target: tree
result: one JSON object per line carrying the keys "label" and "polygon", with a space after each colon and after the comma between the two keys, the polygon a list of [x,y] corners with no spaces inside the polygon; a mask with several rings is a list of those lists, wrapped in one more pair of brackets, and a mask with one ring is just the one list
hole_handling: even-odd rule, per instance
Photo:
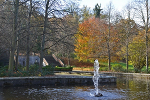
{"label": "tree", "polygon": [[30,0],[29,12],[28,19],[28,25],[27,32],[28,30],[27,39],[27,49],[26,54],[27,52],[26,65],[26,70],[29,71],[29,59],[30,49],[29,51],[30,47],[30,42],[29,44],[30,36],[30,30],[31,26],[30,22],[31,24],[31,20],[32,6],[32,0]]}
{"label": "tree", "polygon": [[14,61],[14,56],[16,44],[17,28],[18,24],[17,25],[18,21],[17,23],[18,16],[19,2],[19,0],[15,0],[14,3],[14,21],[13,25],[14,23],[13,28],[13,33],[12,38],[13,40],[12,41],[10,53],[9,64],[9,69],[8,69],[11,73],[13,71]]}
{"label": "tree", "polygon": [[[41,63],[40,63],[42,66],[42,60],[48,49],[51,50],[51,53],[62,53],[62,51],[67,51],[68,53],[65,52],[64,54],[69,56],[70,53],[73,52],[74,46],[73,47],[74,40],[73,36],[77,31],[79,19],[78,11],[74,12],[69,12],[69,13],[64,12],[64,8],[66,8],[67,2],[59,1],[60,0],[46,0],[45,2],[40,0],[21,0],[19,3],[19,0],[17,1],[19,5],[16,4],[16,0],[14,0],[16,6],[12,7],[13,2],[11,1],[13,0],[4,0],[0,6],[1,9],[0,20],[1,23],[0,28],[3,32],[0,32],[0,44],[2,44],[0,48],[0,49],[2,53],[2,49],[6,48],[6,46],[8,51],[10,44],[13,49],[10,55],[11,56],[10,58],[14,57],[16,53],[16,57],[20,54],[27,55],[26,63],[25,61],[27,71],[29,67],[29,53],[31,53],[31,51],[39,53],[39,50],[41,50],[41,59]],[[12,67],[9,67],[9,69],[13,70],[13,67],[15,67],[17,71],[18,62],[16,58],[16,66],[11,65],[13,64],[11,63],[15,61],[11,59],[9,66],[14,66]],[[14,16],[15,14],[18,15],[13,18],[12,17],[12,10],[15,10]],[[48,4],[46,9],[46,7],[40,7],[47,3],[49,2],[49,6]],[[12,23],[17,26],[18,27],[12,28]],[[13,28],[14,34],[9,34],[12,33]],[[14,19],[14,22],[10,21]],[[38,68],[41,70],[42,67]],[[15,36],[12,38],[10,37]],[[69,49],[67,48],[70,47]]]}
{"label": "tree", "polygon": [[74,40],[75,42],[74,34],[78,33],[77,32],[79,21],[80,18],[82,14],[80,16],[80,10],[78,4],[79,3],[73,2],[72,1],[70,6],[66,6],[69,8],[67,9],[72,9],[70,14],[69,12],[68,15],[64,16],[62,19],[61,23],[58,25],[64,30],[60,31],[63,33],[61,37],[65,38],[66,39],[61,39],[61,43],[60,41],[58,45],[57,43],[58,48],[56,48],[60,50],[59,53],[60,54],[64,55],[63,56],[63,57],[67,57],[68,59],[68,65],[70,65],[70,59],[72,54],[74,54]]}
{"label": "tree", "polygon": [[[0,27],[0,46],[1,44],[0,49],[0,54],[1,58],[0,59],[4,59],[6,60],[7,64],[6,62],[7,65],[9,62],[7,62],[8,59],[9,61],[10,44],[11,45],[12,36],[11,32],[12,34],[12,29],[13,29],[12,25],[14,17],[13,14],[14,14],[13,11],[14,13],[13,8],[15,7],[11,4],[14,2],[10,1],[1,0],[0,7],[0,24],[1,22]],[[4,62],[3,63],[4,65]]]}
{"label": "tree", "polygon": [[[40,68],[41,70],[43,55],[44,57],[44,51],[47,52],[45,51],[49,50],[49,52],[58,54],[58,52],[61,52],[62,48],[62,47],[66,47],[63,45],[68,45],[71,38],[70,37],[77,32],[71,31],[78,29],[74,27],[74,30],[73,28],[74,24],[78,24],[78,17],[75,16],[79,15],[75,12],[71,12],[75,10],[73,10],[73,6],[71,6],[70,14],[68,11],[67,14],[69,15],[65,15],[66,13],[66,6],[62,7],[62,5],[60,8],[60,2],[56,1],[58,0],[52,0],[54,1],[49,1],[49,5],[46,5],[45,11],[45,14],[47,13],[47,17],[46,19],[46,15],[45,16],[44,14],[45,19],[44,24],[42,38],[41,48],[40,61]],[[72,19],[76,19],[74,20],[66,20],[65,17],[69,19],[69,16]],[[64,5],[65,5],[66,1],[65,4],[63,1]],[[76,23],[73,22],[75,21]],[[46,12],[46,8],[47,10]],[[71,23],[73,24],[70,24]],[[60,49],[57,49],[58,48]]]}
{"label": "tree", "polygon": [[141,34],[140,32],[138,36],[137,34],[137,36],[133,38],[133,40],[129,45],[129,58],[134,67],[136,73],[138,71],[139,73],[145,64],[145,49],[146,49],[144,44],[146,43],[144,43],[143,32],[141,32]]}
{"label": "tree", "polygon": [[148,0],[137,0],[139,1],[135,1],[135,5],[134,8],[135,6],[135,11],[138,17],[138,21],[139,19],[142,23],[140,24],[143,24],[145,32],[145,39],[146,53],[146,67],[148,73],[148,65],[149,67],[148,59],[149,61],[148,54],[149,56],[148,51],[148,45],[149,47],[148,40],[148,34],[149,20],[149,8],[148,4],[149,4]]}
{"label": "tree", "polygon": [[146,41],[145,40],[146,44],[146,64],[147,74],[148,72],[148,65],[149,67],[148,59],[149,61],[148,56],[148,33],[149,19],[149,13],[148,0],[146,0],[146,18],[145,29]]}
{"label": "tree", "polygon": [[[34,36],[33,33],[38,30],[32,30],[39,25],[37,24],[32,24],[36,22],[32,19],[35,19],[35,15],[34,17],[33,14],[35,14],[38,12],[33,12],[32,11],[32,8],[35,10],[36,4],[32,1],[34,0],[29,1],[29,2],[25,0],[22,0],[20,3],[19,7],[18,16],[18,27],[17,38],[16,42],[17,42],[15,55],[16,59],[15,60],[16,64],[15,65],[15,69],[18,70],[18,57],[21,52],[24,55],[26,55],[26,59],[24,67],[25,65],[26,67],[27,72],[29,69],[29,54],[32,50],[32,46],[37,42],[35,42],[36,38],[33,39],[33,37],[37,36],[39,34],[37,34]],[[32,6],[32,2],[34,3],[34,7]],[[40,15],[36,15],[37,18]],[[32,13],[32,15],[32,17],[31,15],[31,11]],[[32,31],[32,35],[31,37],[31,33]],[[39,20],[38,23],[40,22]],[[37,0],[36,2],[38,2]],[[38,33],[40,33],[39,31]],[[26,48],[26,52],[25,50]]]}
{"label": "tree", "polygon": [[128,51],[129,39],[129,35],[134,34],[130,32],[134,32],[130,30],[136,25],[134,21],[132,20],[131,19],[131,8],[132,10],[131,4],[128,4],[126,8],[127,10],[128,19],[127,19],[125,23],[125,27],[123,28],[125,28],[126,40],[125,38],[126,42],[126,68],[128,73]]}
{"label": "tree", "polygon": [[[44,51],[45,39],[46,30],[48,19],[48,14],[49,4],[50,0],[47,0],[45,10],[44,24],[43,30],[42,39],[41,47],[40,58],[40,63],[39,70],[41,71],[42,70],[43,62]],[[54,1],[53,0],[53,2],[54,2]]]}
{"label": "tree", "polygon": [[111,69],[111,65],[110,62],[111,64],[111,60],[110,47],[110,36],[111,32],[110,34],[111,22],[111,16],[113,7],[112,9],[112,3],[110,1],[108,8],[108,29],[107,40],[107,44],[108,58],[108,67],[110,71]]}
{"label": "tree", "polygon": [[92,18],[92,13],[90,13],[90,8],[86,7],[88,6],[83,6],[83,8],[81,8],[81,22],[82,22],[89,19],[91,16]]}
{"label": "tree", "polygon": [[94,49],[93,51],[94,45],[95,44],[93,44],[95,40],[94,39],[94,35],[98,35],[98,30],[94,27],[97,27],[96,24],[95,18],[91,18],[93,19],[85,20],[83,23],[79,24],[79,27],[78,34],[75,35],[76,39],[75,47],[75,51],[78,59],[81,61],[81,60],[83,61],[87,61],[87,59],[92,58],[94,55],[91,57],[90,56],[91,53],[96,53]]}
{"label": "tree", "polygon": [[[107,58],[108,58],[108,52],[106,52],[108,48],[107,49],[108,31],[108,26],[107,22],[103,20],[99,20],[96,18],[90,18],[90,19],[83,22],[84,23],[79,24],[79,28],[78,33],[74,36],[76,37],[75,50],[77,58],[78,59],[84,61],[91,60],[91,61],[96,58],[98,58],[102,61]],[[110,29],[110,31],[112,31],[110,35],[110,40],[111,44],[110,48],[111,50],[111,54],[115,54],[117,47],[118,38],[117,38],[115,30],[113,26],[111,26]]]}

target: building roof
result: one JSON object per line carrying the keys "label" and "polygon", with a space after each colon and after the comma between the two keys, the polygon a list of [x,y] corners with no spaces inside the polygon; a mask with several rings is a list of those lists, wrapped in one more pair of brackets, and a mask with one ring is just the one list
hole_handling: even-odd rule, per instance
{"label": "building roof", "polygon": [[46,56],[44,57],[48,63],[50,65],[62,67],[63,66],[60,62],[59,60],[61,59],[57,59],[56,56],[51,55],[53,56],[48,55],[50,56]]}

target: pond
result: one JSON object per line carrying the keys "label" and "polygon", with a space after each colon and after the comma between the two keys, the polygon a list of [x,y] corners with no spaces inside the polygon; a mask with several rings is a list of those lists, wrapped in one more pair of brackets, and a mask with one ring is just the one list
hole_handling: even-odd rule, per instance
{"label": "pond", "polygon": [[117,83],[115,84],[100,84],[99,87],[99,92],[103,94],[103,96],[101,97],[95,97],[91,94],[94,94],[94,86],[41,86],[23,87],[6,87],[0,88],[0,100],[130,100],[148,100],[150,97],[150,81],[146,78],[138,79],[126,77],[121,77],[123,78],[117,78]]}

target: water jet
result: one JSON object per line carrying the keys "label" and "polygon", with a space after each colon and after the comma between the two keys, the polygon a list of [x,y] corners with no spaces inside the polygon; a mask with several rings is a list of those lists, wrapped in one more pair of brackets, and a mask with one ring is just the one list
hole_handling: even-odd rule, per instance
{"label": "water jet", "polygon": [[94,93],[95,97],[97,97],[104,96],[102,94],[98,92],[98,84],[99,82],[98,81],[100,76],[99,73],[99,63],[97,59],[94,61],[94,73],[93,80],[95,88],[95,95]]}

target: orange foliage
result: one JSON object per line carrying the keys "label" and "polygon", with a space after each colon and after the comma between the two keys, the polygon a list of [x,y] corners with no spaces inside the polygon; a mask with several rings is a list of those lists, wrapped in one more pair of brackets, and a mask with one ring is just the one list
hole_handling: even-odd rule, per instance
{"label": "orange foliage", "polygon": [[[76,37],[75,50],[77,57],[78,60],[87,61],[87,59],[93,60],[97,58],[102,61],[102,60],[107,59],[107,48],[108,38],[109,38],[109,43],[111,46],[111,52],[115,51],[117,49],[115,44],[113,43],[117,43],[119,40],[116,35],[117,35],[116,31],[115,31],[114,27],[111,26],[111,32],[110,37],[108,37],[108,30],[109,32],[108,25],[104,20],[95,19],[94,17],[87,20],[80,24],[79,25],[78,33],[74,36]],[[102,57],[106,56],[105,57],[105,58]]]}

